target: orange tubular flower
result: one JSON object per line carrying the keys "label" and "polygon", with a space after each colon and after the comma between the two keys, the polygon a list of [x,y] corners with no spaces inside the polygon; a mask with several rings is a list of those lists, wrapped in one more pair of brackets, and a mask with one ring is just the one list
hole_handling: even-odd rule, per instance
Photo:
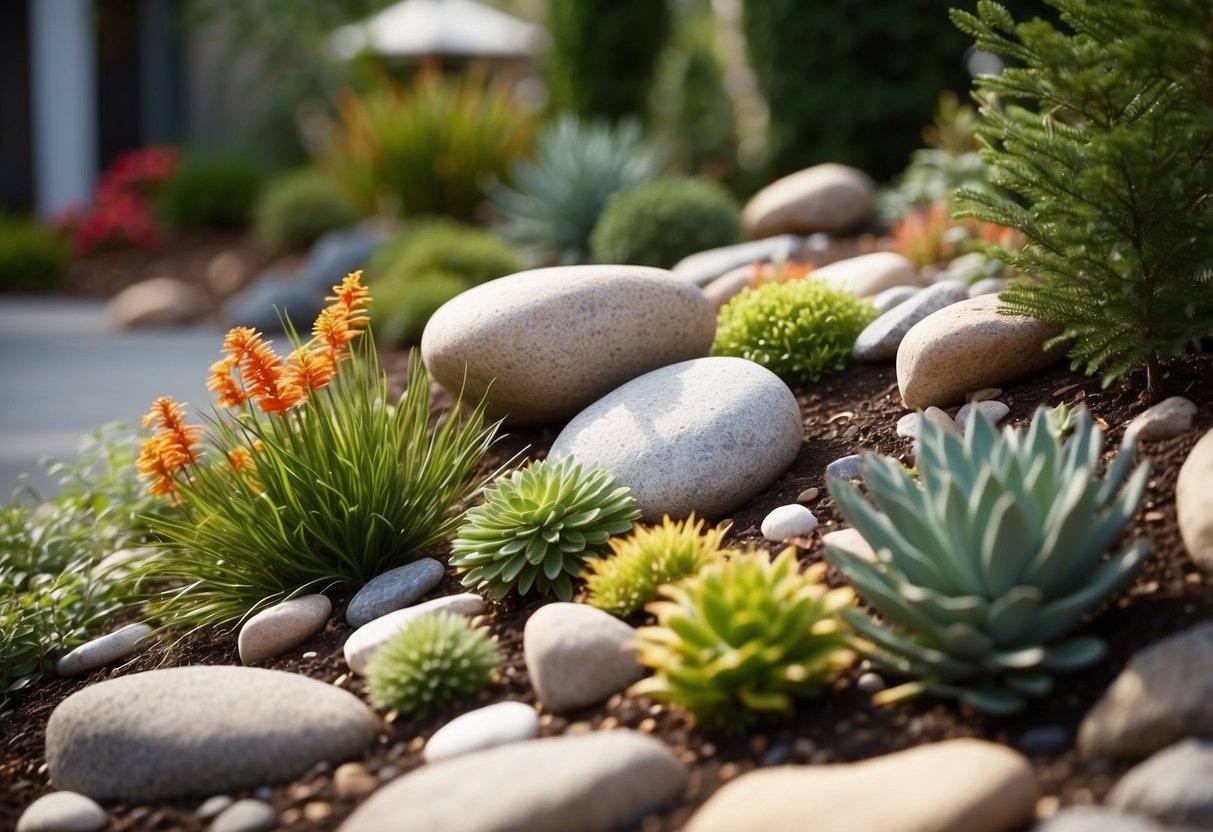
{"label": "orange tubular flower", "polygon": [[287,383],[306,391],[321,389],[331,383],[336,375],[336,367],[329,354],[312,352],[309,348],[303,347],[294,351],[288,359],[285,372]]}
{"label": "orange tubular flower", "polygon": [[240,471],[252,464],[252,454],[247,447],[240,446],[232,449],[227,452],[228,459],[234,470]]}
{"label": "orange tubular flower", "polygon": [[[302,401],[304,397],[304,390],[291,383],[280,358],[275,352],[271,344],[253,330],[248,330],[251,335],[240,333],[233,343],[232,356],[241,355],[240,371],[246,385],[248,397],[254,400],[263,411],[269,413],[282,413]],[[233,329],[229,334],[229,339],[239,331]]]}
{"label": "orange tubular flower", "polygon": [[[361,284],[362,269],[348,274],[341,283],[332,287],[335,296],[326,297],[326,300],[343,307],[350,316],[367,306],[371,303],[369,289]],[[351,324],[356,325],[364,322],[365,318],[355,317],[351,319]]]}
{"label": "orange tubular flower", "polygon": [[167,395],[156,400],[141,422],[145,427],[154,423],[161,432],[157,438],[162,445],[161,453],[171,460],[182,460],[175,468],[181,468],[196,461],[198,457],[196,446],[200,443],[203,431],[201,427],[186,425],[184,419],[184,403],[177,403]]}
{"label": "orange tubular flower", "polygon": [[239,370],[239,360],[232,354],[210,365],[210,376],[207,383],[207,389],[216,393],[217,404],[222,407],[236,408],[241,406],[247,401],[247,397],[240,385],[232,376],[232,370]]}
{"label": "orange tubular flower", "polygon": [[348,346],[362,331],[352,329],[348,312],[342,305],[336,304],[322,310],[315,322],[313,328],[314,341],[326,349],[334,364],[347,356]]}

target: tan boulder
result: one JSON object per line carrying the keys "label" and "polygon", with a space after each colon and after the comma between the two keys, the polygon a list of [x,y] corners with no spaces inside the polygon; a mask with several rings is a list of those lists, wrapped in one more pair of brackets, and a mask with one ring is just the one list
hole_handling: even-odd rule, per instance
{"label": "tan boulder", "polygon": [[160,277],[138,282],[127,287],[111,299],[106,308],[107,316],[116,329],[127,329],[141,327],[177,325],[199,320],[209,312],[209,303],[205,293],[195,286],[174,278]]}
{"label": "tan boulder", "polygon": [[838,164],[829,163],[816,165],[778,179],[755,194],[743,208],[742,221],[747,237],[760,238],[786,233],[809,234],[816,232],[839,233],[848,230],[866,219],[871,214],[874,183],[866,174],[855,168]]}

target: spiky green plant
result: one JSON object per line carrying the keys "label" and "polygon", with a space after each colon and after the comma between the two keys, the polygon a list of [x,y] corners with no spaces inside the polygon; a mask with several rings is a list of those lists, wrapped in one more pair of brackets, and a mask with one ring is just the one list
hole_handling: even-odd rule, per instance
{"label": "spiky green plant", "polygon": [[814,381],[844,368],[856,338],[877,315],[873,307],[845,290],[810,278],[780,283],[767,283],[743,290],[720,310],[712,354],[741,357],[762,365],[788,381]]}
{"label": "spiky green plant", "polygon": [[659,526],[637,526],[629,536],[610,540],[612,555],[590,561],[586,564],[585,579],[588,592],[588,603],[619,617],[626,617],[636,612],[655,598],[659,587],[697,573],[709,564],[721,561],[726,554],[721,545],[726,528],[720,527],[704,531],[705,521],[692,515],[685,520],[672,521],[667,515]]}
{"label": "spiky green plant", "polygon": [[1083,408],[1075,414],[1073,436],[1064,443],[1053,431],[1048,410],[1038,409],[1027,432],[1009,428],[1000,436],[983,414],[974,414],[963,439],[923,419],[917,483],[894,461],[878,455],[864,456],[863,475],[872,503],[851,483],[833,479],[828,486],[839,510],[878,552],[875,564],[827,544],[827,556],[884,619],[884,624],[856,610],[845,613],[854,628],[871,642],[860,648],[882,666],[916,680],[879,693],[877,702],[893,702],[927,692],[957,698],[975,709],[1004,715],[1022,709],[1028,696],[1044,696],[1052,690],[1054,673],[1086,667],[1103,656],[1104,643],[1094,635],[1067,636],[1096,606],[1130,582],[1146,556],[1147,541],[1137,540],[1105,559],[1104,555],[1129,522],[1147,484],[1149,465],[1142,463],[1123,486],[1132,460],[1132,447],[1123,449],[1098,478],[1104,437]]}
{"label": "spiky green plant", "polygon": [[581,466],[568,457],[557,464],[540,461],[500,479],[484,493],[485,503],[469,510],[452,545],[450,564],[468,570],[462,579],[463,585],[485,591],[496,601],[515,589],[522,596],[534,590],[568,601],[573,595],[572,578],[579,576],[586,561],[605,552],[610,536],[628,531],[640,512],[627,487],[619,486],[608,470],[596,469],[583,474]]}
{"label": "spiky green plant", "polygon": [[447,612],[438,612],[422,616],[379,648],[368,664],[366,678],[369,696],[376,706],[405,715],[420,713],[484,689],[496,679],[501,659],[499,650],[484,629],[474,627],[465,616]]}
{"label": "spiky green plant", "polygon": [[507,238],[525,248],[537,262],[581,263],[588,258],[590,237],[610,196],[654,179],[662,169],[666,154],[656,147],[643,144],[640,124],[627,118],[615,125],[602,122],[585,122],[568,113],[544,129],[537,139],[534,161],[516,163],[511,169],[513,188],[499,184],[488,192],[492,203],[503,218],[498,229]]}
{"label": "spiky green plant", "polygon": [[848,629],[839,614],[854,601],[849,588],[829,589],[820,581],[827,567],[820,562],[801,572],[791,546],[772,561],[765,551],[742,552],[660,591],[662,599],[646,607],[657,617],[657,625],[638,629],[637,655],[642,664],[654,669],[656,674],[633,685],[629,692],[674,704],[692,713],[698,721],[713,725],[747,724],[761,714],[782,713],[791,709],[793,697],[814,696],[855,658],[847,647]]}

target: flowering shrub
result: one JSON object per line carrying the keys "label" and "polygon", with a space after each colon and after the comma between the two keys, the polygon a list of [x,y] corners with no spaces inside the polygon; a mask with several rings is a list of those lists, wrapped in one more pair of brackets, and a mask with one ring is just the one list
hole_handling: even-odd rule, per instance
{"label": "flowering shrub", "polygon": [[419,550],[452,532],[459,519],[447,510],[482,487],[469,476],[495,434],[496,426],[484,427],[483,402],[463,421],[458,406],[429,426],[429,381],[419,357],[412,362],[409,388],[395,407],[388,400],[385,375],[379,370],[372,338],[360,339],[368,320],[369,295],[357,271],[344,279],[316,320],[308,343],[291,336],[293,349],[284,359],[255,329],[233,328],[224,339],[223,357],[212,366],[208,384],[222,410],[209,420],[211,431],[186,423],[183,405],[167,397],[156,400],[144,421],[158,432],[145,442],[137,464],[151,492],[179,506],[179,513],[152,523],[166,555],[148,566],[146,577],[167,580],[172,588],[151,606],[168,623],[206,624],[232,621],[281,598],[338,584],[357,585],[415,556]]}
{"label": "flowering shrub", "polygon": [[162,185],[176,170],[179,164],[179,155],[175,149],[151,147],[120,154],[102,174],[95,189],[93,206],[86,210],[73,207],[59,216],[56,225],[72,238],[75,252],[80,256],[107,249],[134,247],[145,249],[154,248],[160,242],[160,232],[152,215],[152,201]]}

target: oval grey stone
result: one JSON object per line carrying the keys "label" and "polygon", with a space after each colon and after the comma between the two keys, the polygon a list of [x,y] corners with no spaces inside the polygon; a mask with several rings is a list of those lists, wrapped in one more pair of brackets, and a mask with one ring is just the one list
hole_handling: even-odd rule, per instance
{"label": "oval grey stone", "polygon": [[548,458],[555,461],[570,455],[586,468],[605,468],[632,491],[646,521],[659,521],[663,514],[682,519],[694,511],[702,516],[721,517],[747,501],[776,479],[797,456],[804,431],[798,402],[783,381],[762,366],[736,357],[711,357],[687,361],[647,373],[606,395],[572,419],[552,444]]}
{"label": "oval grey stone", "polygon": [[76,648],[59,659],[56,663],[56,671],[58,675],[66,677],[81,674],[96,668],[118,661],[141,650],[148,645],[152,629],[147,623],[133,623],[113,632],[94,639]]}
{"label": "oval grey stone", "polygon": [[717,278],[739,267],[748,266],[758,262],[785,261],[797,256],[804,246],[805,238],[794,234],[784,234],[711,249],[688,255],[672,267],[672,273],[682,279],[702,287],[707,285]]}
{"label": "oval grey stone", "polygon": [[646,814],[680,795],[687,781],[687,770],[659,740],[630,731],[619,731],[533,740],[464,755],[420,768],[379,789],[338,828],[343,832],[374,832],[405,827],[446,832],[503,832],[510,829],[531,832],[604,832],[634,825]]}
{"label": "oval grey stone", "polygon": [[968,297],[968,286],[957,281],[946,280],[919,291],[911,298],[884,313],[861,332],[852,349],[852,357],[858,361],[878,361],[894,358],[902,340],[912,327],[932,313]]}
{"label": "oval grey stone", "polygon": [[1106,801],[1109,806],[1128,812],[1147,815],[1168,826],[1213,829],[1213,742],[1188,739],[1157,753],[1125,774],[1108,795]]}
{"label": "oval grey stone", "polygon": [[441,563],[431,558],[422,558],[413,562],[378,575],[363,586],[350,601],[346,611],[346,620],[352,627],[359,627],[377,618],[414,603],[437,585],[444,575],[444,569]]}
{"label": "oval grey stone", "polygon": [[274,670],[228,666],[196,666],[155,670],[103,681],[80,690],[56,706],[46,728],[46,757],[53,783],[96,799],[139,803],[192,795],[206,795],[284,781],[300,775],[320,761],[340,761],[359,753],[376,740],[381,723],[354,694],[303,676]]}

